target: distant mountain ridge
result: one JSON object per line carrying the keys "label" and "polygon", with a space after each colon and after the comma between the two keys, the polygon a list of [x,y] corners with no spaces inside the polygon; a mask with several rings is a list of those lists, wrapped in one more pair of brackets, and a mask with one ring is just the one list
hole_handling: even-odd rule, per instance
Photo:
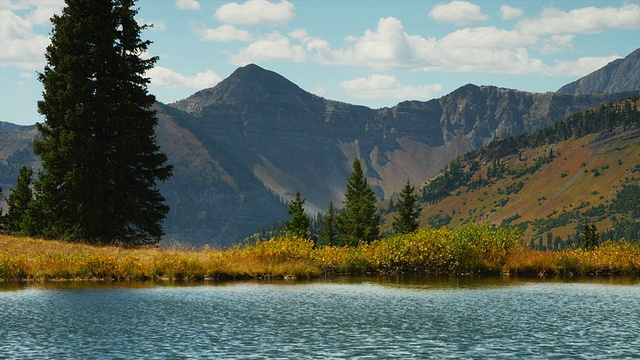
{"label": "distant mountain ridge", "polygon": [[[291,199],[298,189],[306,199],[305,208],[311,212],[325,211],[329,201],[341,204],[352,160],[357,157],[362,160],[370,183],[379,198],[385,198],[399,191],[407,178],[418,184],[435,175],[455,157],[487,144],[492,140],[544,128],[571,114],[604,102],[613,101],[628,95],[576,95],[552,93],[536,94],[490,86],[466,85],[441,98],[425,102],[405,101],[391,108],[373,109],[325,99],[307,92],[280,75],[252,64],[241,68],[213,88],[202,90],[183,100],[159,107],[159,117],[168,123],[173,122],[196,139],[201,153],[210,155],[210,165],[205,175],[190,174],[187,178],[203,187],[195,193],[211,194],[202,199],[196,197],[197,206],[182,208],[177,204],[175,228],[168,224],[167,231],[177,236],[184,223],[195,224],[202,234],[212,233],[211,224],[217,222],[228,231],[243,229],[254,230],[275,220],[287,219],[285,202]],[[195,192],[193,185],[173,187],[176,195],[184,186]],[[227,231],[215,238],[236,237]]]}
{"label": "distant mountain ridge", "polygon": [[[577,95],[556,93],[536,94],[490,86],[466,85],[443,97],[428,101],[404,101],[391,108],[374,109],[326,99],[305,91],[279,74],[252,64],[238,69],[215,87],[199,91],[187,98],[171,104],[158,103],[154,106],[158,115],[157,140],[174,166],[174,177],[159,186],[171,209],[165,224],[166,237],[196,244],[209,243],[228,245],[250,235],[259,228],[287,218],[286,205],[298,189],[306,199],[305,208],[311,213],[325,211],[329,200],[340,205],[353,158],[360,157],[369,181],[380,200],[397,192],[407,180],[419,184],[434,176],[454,158],[500,138],[538,130],[584,109],[639,93]],[[37,136],[37,130],[18,129],[11,131],[0,131],[0,185],[7,191],[21,163],[37,166],[37,161],[22,139]],[[16,157],[16,149],[23,151]]]}
{"label": "distant mountain ridge", "polygon": [[[640,98],[636,97],[615,103],[605,104],[573,115],[551,126],[532,133],[524,133],[519,136],[501,139],[457,158],[423,187],[418,187],[417,192],[423,203],[421,226],[458,228],[469,222],[488,222],[498,225],[521,226],[531,247],[545,250],[579,246],[580,236],[584,223],[595,224],[606,239],[640,241],[640,156]],[[388,221],[394,216],[395,210],[391,203],[385,212]]]}
{"label": "distant mountain ridge", "polygon": [[639,48],[624,58],[615,60],[605,66],[578,80],[561,87],[558,91],[562,93],[577,94],[617,93],[636,90],[640,89],[640,48]]}

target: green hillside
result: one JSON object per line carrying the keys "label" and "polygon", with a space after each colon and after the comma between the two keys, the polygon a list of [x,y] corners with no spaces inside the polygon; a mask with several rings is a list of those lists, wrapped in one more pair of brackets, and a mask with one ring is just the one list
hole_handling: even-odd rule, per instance
{"label": "green hillside", "polygon": [[[640,118],[640,99],[635,98],[600,106],[572,116],[552,126],[530,134],[500,140],[456,159],[439,174],[417,190],[423,204],[420,225],[435,227],[446,225],[454,229],[471,222],[489,222],[496,225],[520,226],[524,231],[524,237],[531,247],[539,249],[559,249],[578,246],[585,222],[596,226],[602,238],[637,240],[640,232]],[[389,230],[394,204],[388,204],[385,228]]]}

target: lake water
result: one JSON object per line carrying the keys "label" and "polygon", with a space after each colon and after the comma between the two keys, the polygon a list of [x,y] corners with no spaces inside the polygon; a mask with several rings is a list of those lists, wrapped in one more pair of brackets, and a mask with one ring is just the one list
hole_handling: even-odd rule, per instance
{"label": "lake water", "polygon": [[533,279],[452,277],[448,278],[342,278],[307,282],[267,281],[217,284],[170,283],[60,284],[0,284],[0,358],[17,359],[70,358],[185,359],[189,358],[224,359],[438,359],[442,358],[567,359],[640,359],[640,281],[636,278],[596,278],[579,280],[551,281]]}

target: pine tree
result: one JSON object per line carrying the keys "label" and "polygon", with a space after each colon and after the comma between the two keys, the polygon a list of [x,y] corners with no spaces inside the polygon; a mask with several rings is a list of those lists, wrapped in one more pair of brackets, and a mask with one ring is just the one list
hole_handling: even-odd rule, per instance
{"label": "pine tree", "polygon": [[38,102],[38,111],[47,118],[44,124],[36,124],[43,138],[34,142],[34,152],[42,158],[43,170],[35,184],[38,204],[31,215],[42,228],[37,230],[44,236],[98,242],[117,242],[132,245],[157,242],[163,234],[161,225],[169,209],[157,187],[157,181],[164,181],[171,176],[173,166],[166,165],[167,157],[161,152],[155,140],[156,114],[151,108],[156,98],[147,91],[148,79],[144,74],[155,65],[157,58],[142,59],[142,55],[151,42],[141,40],[140,33],[145,27],[136,22],[135,0],[68,0],[62,14],[53,16],[51,43],[46,52],[47,64],[39,77],[44,87],[43,100]]}
{"label": "pine tree", "polygon": [[583,226],[582,241],[582,245],[583,249],[587,250],[591,250],[595,249],[598,245],[599,241],[599,237],[595,223],[590,226],[585,222]]}
{"label": "pine tree", "polygon": [[349,176],[347,180],[347,189],[345,195],[345,206],[338,217],[337,225],[343,244],[349,246],[354,246],[361,242],[370,243],[378,237],[379,233],[380,217],[377,213],[377,209],[375,205],[376,197],[363,174],[360,161],[356,158],[353,163],[353,171]]}
{"label": "pine tree", "polygon": [[408,179],[398,198],[397,202],[398,214],[394,217],[392,225],[396,233],[404,234],[413,232],[419,228],[418,218],[420,214],[421,209],[417,203],[417,199],[414,193],[415,190]]}
{"label": "pine tree", "polygon": [[12,233],[19,233],[21,229],[22,223],[34,194],[31,189],[33,170],[24,165],[20,170],[16,183],[16,187],[12,189],[11,193],[7,199],[7,204],[9,208],[6,217],[5,225],[8,231]]}
{"label": "pine tree", "polygon": [[321,245],[332,246],[338,245],[338,235],[336,227],[336,215],[334,207],[332,202],[330,200],[328,207],[327,213],[321,218],[322,227],[319,232],[320,242]]}
{"label": "pine tree", "polygon": [[291,220],[285,222],[285,232],[291,236],[308,238],[310,234],[309,229],[309,220],[308,216],[304,212],[304,203],[306,200],[306,198],[302,199],[299,191],[297,191],[295,199],[290,203],[288,208],[287,213],[291,215]]}

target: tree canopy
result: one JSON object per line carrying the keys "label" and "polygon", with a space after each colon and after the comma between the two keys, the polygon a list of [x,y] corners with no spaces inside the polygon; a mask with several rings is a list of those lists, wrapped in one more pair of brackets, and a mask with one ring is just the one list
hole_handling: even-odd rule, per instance
{"label": "tree canopy", "polygon": [[29,205],[32,200],[33,194],[30,186],[32,181],[33,170],[24,165],[20,170],[17,180],[16,187],[12,189],[11,193],[7,199],[8,210],[5,221],[5,225],[8,231],[15,233],[20,232],[23,225],[23,220],[27,212]]}
{"label": "tree canopy", "polygon": [[321,245],[333,246],[338,245],[339,238],[336,226],[336,214],[333,202],[330,201],[328,207],[327,213],[321,217],[321,228],[319,232],[319,239]]}
{"label": "tree canopy", "polygon": [[418,218],[420,214],[421,208],[418,204],[418,200],[414,193],[415,190],[408,179],[399,196],[396,206],[398,210],[397,214],[393,220],[392,226],[395,232],[403,234],[410,233],[418,229],[419,227],[419,223]]}
{"label": "tree canopy", "polygon": [[369,243],[378,238],[379,234],[380,217],[377,209],[375,205],[376,200],[375,195],[369,185],[363,173],[360,161],[356,158],[353,163],[353,171],[349,176],[347,180],[347,189],[345,195],[345,205],[337,220],[338,229],[340,233],[343,245],[354,246],[361,242]]}
{"label": "tree canopy", "polygon": [[43,98],[38,104],[38,110],[46,119],[44,123],[36,124],[43,138],[34,142],[34,152],[42,158],[43,169],[35,183],[37,206],[33,207],[31,217],[38,219],[37,235],[95,242],[118,242],[132,245],[157,242],[163,234],[162,223],[169,209],[156,186],[158,181],[168,180],[172,173],[172,166],[166,165],[167,159],[155,141],[156,114],[150,108],[155,102],[155,97],[147,92],[149,80],[144,74],[157,62],[157,57],[141,58],[151,42],[140,39],[140,33],[145,27],[136,22],[135,0],[67,0],[62,15],[53,15],[51,43],[46,50],[47,64],[39,77],[44,87]]}
{"label": "tree canopy", "polygon": [[291,219],[285,222],[285,229],[286,233],[293,236],[301,237],[305,238],[310,236],[309,227],[309,220],[308,216],[304,212],[304,203],[306,200],[306,198],[302,199],[299,190],[296,192],[296,196],[294,200],[290,202],[289,207],[287,213],[291,215]]}

